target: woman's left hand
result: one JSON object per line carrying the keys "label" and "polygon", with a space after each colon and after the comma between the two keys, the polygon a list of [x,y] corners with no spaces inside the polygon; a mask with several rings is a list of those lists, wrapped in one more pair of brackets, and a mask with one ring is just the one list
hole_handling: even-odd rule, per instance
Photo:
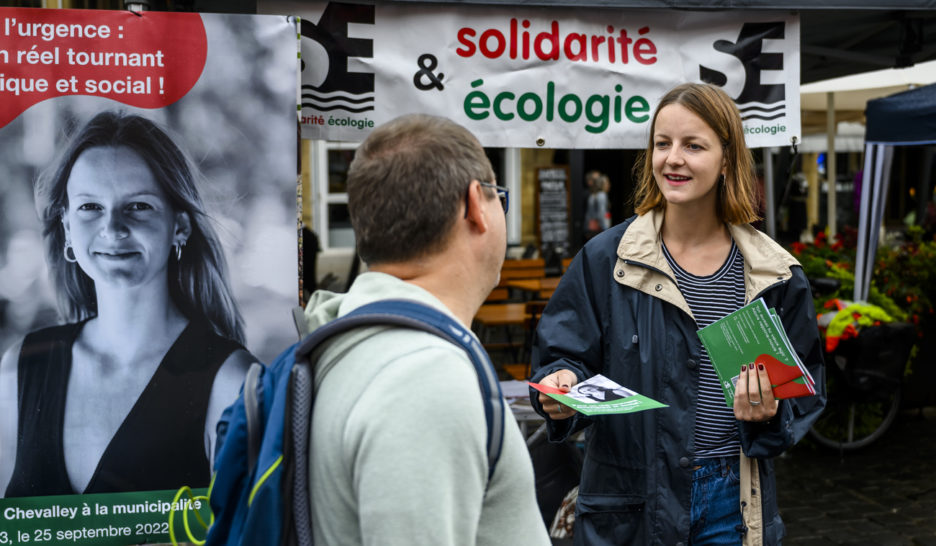
{"label": "woman's left hand", "polygon": [[757,366],[750,364],[742,367],[735,390],[734,404],[733,408],[736,419],[744,421],[765,421],[771,419],[778,411],[778,402],[773,395],[772,388],[766,369],[763,365]]}

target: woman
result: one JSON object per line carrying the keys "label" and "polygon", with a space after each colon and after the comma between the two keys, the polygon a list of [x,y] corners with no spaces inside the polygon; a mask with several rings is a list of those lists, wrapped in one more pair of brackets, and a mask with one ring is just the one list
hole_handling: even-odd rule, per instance
{"label": "woman", "polygon": [[590,239],[602,231],[610,227],[609,205],[607,193],[610,189],[610,181],[606,174],[597,173],[590,186],[590,194],[588,198],[585,216],[586,226],[586,238]]}
{"label": "woman", "polygon": [[[654,113],[647,150],[641,161],[635,198],[636,216],[592,239],[573,261],[540,320],[533,358],[533,381],[565,390],[597,373],[670,406],[641,413],[589,418],[534,392],[530,396],[536,410],[547,418],[549,439],[557,442],[586,427],[586,453],[576,510],[574,544],[778,544],[785,533],[777,509],[772,460],[803,436],[825,404],[820,343],[807,279],[798,263],[776,243],[747,224],[755,219],[753,158],[745,145],[740,115],[730,98],[718,88],[690,83],[668,91]],[[796,351],[815,377],[820,395],[792,400],[774,400],[765,371],[743,367],[733,409],[726,406],[716,375],[695,331],[760,296],[778,312]]]}
{"label": "woman", "polygon": [[32,332],[5,352],[0,364],[0,489],[7,497],[165,489],[208,485],[215,424],[222,410],[235,398],[251,357],[243,347],[243,324],[227,282],[223,252],[206,216],[185,156],[166,134],[152,122],[140,116],[103,112],[94,117],[73,139],[54,170],[38,182],[35,190],[50,271],[67,324]]}

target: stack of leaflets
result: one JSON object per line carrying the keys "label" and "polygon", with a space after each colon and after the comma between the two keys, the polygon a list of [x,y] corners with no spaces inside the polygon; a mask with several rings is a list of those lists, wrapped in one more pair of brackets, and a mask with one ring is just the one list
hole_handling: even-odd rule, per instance
{"label": "stack of leaflets", "polygon": [[774,309],[768,309],[762,298],[758,298],[740,309],[701,329],[697,333],[706,349],[721,383],[727,405],[733,407],[735,388],[742,365],[765,366],[776,399],[792,398],[816,394],[813,378],[800,360],[791,344],[779,318]]}
{"label": "stack of leaflets", "polygon": [[604,376],[599,374],[577,384],[568,392],[546,386],[541,384],[529,383],[531,387],[546,394],[560,403],[586,415],[618,414],[635,412],[668,406],[637,393],[620,385]]}

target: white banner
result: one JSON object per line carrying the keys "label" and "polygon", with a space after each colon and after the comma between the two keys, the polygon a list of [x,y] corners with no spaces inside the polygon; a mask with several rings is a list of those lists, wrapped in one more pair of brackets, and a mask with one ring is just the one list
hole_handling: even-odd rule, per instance
{"label": "white banner", "polygon": [[469,128],[488,147],[603,148],[645,148],[650,118],[659,98],[671,88],[686,81],[705,81],[721,86],[737,103],[744,119],[748,145],[753,147],[789,145],[792,136],[800,140],[799,81],[799,18],[786,12],[701,12],[482,6],[320,2],[302,3],[298,11],[286,2],[267,2],[262,9],[266,12],[282,11],[302,16],[302,137],[314,139],[361,141],[374,126],[405,113],[420,112],[446,116]]}

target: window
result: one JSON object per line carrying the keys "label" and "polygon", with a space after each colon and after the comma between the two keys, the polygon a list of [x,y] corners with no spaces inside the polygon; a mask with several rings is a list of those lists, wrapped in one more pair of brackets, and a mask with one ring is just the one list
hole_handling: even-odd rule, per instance
{"label": "window", "polygon": [[348,209],[346,175],[358,143],[343,143],[319,141],[303,141],[311,145],[312,169],[311,200],[305,200],[312,208],[311,220],[313,228],[319,235],[320,243],[323,251],[335,249],[353,249],[355,242]]}

